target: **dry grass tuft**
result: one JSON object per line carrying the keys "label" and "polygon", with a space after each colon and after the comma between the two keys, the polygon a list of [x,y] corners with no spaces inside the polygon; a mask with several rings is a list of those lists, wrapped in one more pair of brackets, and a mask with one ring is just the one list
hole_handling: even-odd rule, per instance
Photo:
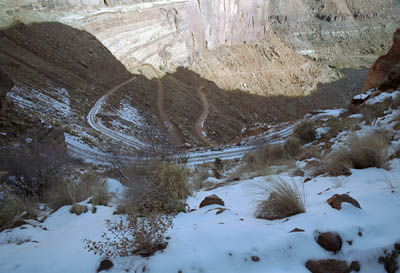
{"label": "dry grass tuft", "polygon": [[88,211],[88,207],[85,205],[75,204],[69,209],[70,213],[78,215],[78,216],[82,214],[83,213],[87,213]]}
{"label": "dry grass tuft", "polygon": [[386,168],[389,159],[388,154],[388,146],[390,143],[390,138],[387,134],[380,132],[375,132],[371,134],[361,137],[354,135],[349,138],[348,148],[341,148],[329,154],[325,159],[325,165],[316,173],[327,173],[332,176],[351,175],[350,168],[359,169],[363,169],[371,167],[382,168]]}
{"label": "dry grass tuft", "polygon": [[90,197],[92,197],[91,202],[94,205],[107,205],[110,199],[107,186],[104,179],[98,177],[94,172],[88,172],[81,176],[80,180],[72,181],[64,179],[57,182],[54,182],[50,188],[45,195],[45,199],[49,206],[54,210],[56,210],[65,205],[72,205],[78,202],[84,201]]}
{"label": "dry grass tuft", "polygon": [[271,220],[279,219],[306,212],[305,205],[306,199],[305,195],[304,188],[300,188],[296,182],[292,180],[292,184],[286,181],[279,176],[278,179],[273,181],[271,187],[269,191],[270,192],[269,199],[261,201],[258,206],[256,213],[256,217],[260,219],[264,219]]}
{"label": "dry grass tuft", "polygon": [[14,194],[7,190],[2,191],[2,197],[0,200],[0,232],[5,229],[12,228],[17,226],[22,223],[24,219],[33,219],[37,218],[38,212],[35,200],[30,198],[24,197]]}

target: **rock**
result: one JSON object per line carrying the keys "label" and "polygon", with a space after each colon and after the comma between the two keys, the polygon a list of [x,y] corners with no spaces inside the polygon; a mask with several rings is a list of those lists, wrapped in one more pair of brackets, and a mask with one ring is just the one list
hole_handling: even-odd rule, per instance
{"label": "rock", "polygon": [[354,272],[359,272],[361,269],[360,263],[357,261],[353,261],[350,266],[351,270],[356,271]]}
{"label": "rock", "polygon": [[386,55],[379,57],[371,67],[369,71],[365,82],[361,92],[363,93],[370,89],[374,88],[383,89],[395,89],[399,87],[400,81],[400,27],[393,35],[393,43],[391,48]]}
{"label": "rock", "polygon": [[335,194],[327,200],[327,203],[333,208],[338,209],[336,210],[341,210],[343,201],[344,202],[349,203],[356,207],[361,209],[360,205],[357,200],[354,199],[347,194]]}
{"label": "rock", "polygon": [[214,204],[218,205],[225,206],[224,201],[217,196],[218,195],[213,194],[213,195],[208,196],[204,198],[202,202],[201,202],[199,207],[201,208],[210,205],[214,205]]}
{"label": "rock", "polygon": [[260,260],[261,259],[257,256],[252,256],[251,259],[253,262],[259,262]]}
{"label": "rock", "polygon": [[378,258],[378,262],[384,266],[386,272],[389,273],[394,273],[398,271],[399,267],[397,261],[397,259],[400,253],[400,247],[397,243],[396,245],[395,243],[394,248],[391,252],[389,252],[386,250],[385,250],[383,255]]}
{"label": "rock", "polygon": [[340,250],[342,246],[342,242],[341,238],[338,234],[330,232],[325,232],[320,234],[319,234],[317,238],[317,243],[326,250],[329,251],[336,252]]}
{"label": "rock", "polygon": [[348,266],[346,261],[344,261],[333,259],[327,259],[323,260],[311,260],[307,261],[305,266],[310,272],[315,273],[350,273],[352,269]]}
{"label": "rock", "polygon": [[305,232],[305,230],[299,228],[295,228],[288,233],[302,232]]}
{"label": "rock", "polygon": [[97,270],[97,272],[104,271],[102,270],[107,270],[113,267],[114,266],[113,262],[108,259],[103,259],[105,260],[102,260]]}

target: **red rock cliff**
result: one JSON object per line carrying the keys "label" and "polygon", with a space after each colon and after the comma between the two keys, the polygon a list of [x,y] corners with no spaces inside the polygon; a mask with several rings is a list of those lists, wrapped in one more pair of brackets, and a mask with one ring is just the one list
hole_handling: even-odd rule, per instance
{"label": "red rock cliff", "polygon": [[399,87],[400,83],[400,28],[393,34],[393,44],[391,48],[387,54],[378,58],[375,62],[370,69],[363,87],[361,92],[363,93],[372,88],[377,88],[382,90],[395,89]]}

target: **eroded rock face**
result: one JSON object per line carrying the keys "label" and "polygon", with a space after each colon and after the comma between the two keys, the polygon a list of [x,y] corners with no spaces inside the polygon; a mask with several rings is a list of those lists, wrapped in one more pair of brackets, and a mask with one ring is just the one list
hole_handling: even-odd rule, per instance
{"label": "eroded rock face", "polygon": [[379,57],[375,62],[370,69],[365,83],[363,87],[361,92],[363,93],[370,89],[374,88],[385,89],[394,89],[398,87],[400,83],[400,27],[393,35],[393,42],[392,46],[386,55]]}
{"label": "eroded rock face", "polygon": [[[326,66],[316,65],[309,60],[300,58],[295,53],[321,59],[330,64],[340,67],[351,67],[371,64],[371,56],[377,56],[389,48],[391,34],[400,21],[397,15],[400,11],[398,3],[394,0],[347,0],[316,1],[312,0],[242,0],[238,1],[226,0],[171,0],[167,1],[101,0],[70,1],[58,0],[53,1],[35,0],[5,0],[0,11],[0,27],[10,25],[15,19],[27,23],[39,21],[58,21],[89,32],[102,42],[131,72],[137,71],[137,64],[147,63],[163,70],[172,70],[181,65],[191,67],[209,80],[216,80],[219,87],[269,94],[296,95],[305,94],[314,88],[318,81],[331,81],[339,76]],[[256,42],[267,40],[270,48],[257,48]],[[281,39],[287,48],[281,48],[268,39]],[[260,60],[267,65],[261,65],[251,59]],[[229,46],[229,50],[220,50],[220,46]],[[290,69],[284,65],[294,62]],[[218,49],[215,54],[209,51]],[[268,82],[264,79],[277,79]]]}

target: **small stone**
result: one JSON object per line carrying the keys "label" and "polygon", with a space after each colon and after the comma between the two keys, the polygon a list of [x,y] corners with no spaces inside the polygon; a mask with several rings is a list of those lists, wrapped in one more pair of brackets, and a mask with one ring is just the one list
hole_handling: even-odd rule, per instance
{"label": "small stone", "polygon": [[344,202],[349,203],[356,207],[361,209],[360,205],[357,200],[354,199],[347,194],[343,194],[339,195],[340,194],[335,194],[327,200],[328,204],[333,208],[338,209],[336,210],[341,210],[343,201]]}
{"label": "small stone", "polygon": [[103,259],[105,260],[102,260],[97,270],[97,272],[104,271],[102,270],[107,270],[113,267],[114,266],[113,262],[108,259]]}
{"label": "small stone", "polygon": [[224,201],[217,196],[218,195],[213,194],[213,195],[208,196],[201,202],[199,207],[201,208],[210,205],[214,205],[214,204],[218,205],[225,206]]}
{"label": "small stone", "polygon": [[260,260],[261,259],[257,256],[252,256],[251,258],[253,262],[259,262]]}
{"label": "small stone", "polygon": [[305,230],[298,228],[294,228],[294,229],[289,232],[289,233],[300,232],[305,232]]}
{"label": "small stone", "polygon": [[336,252],[340,250],[342,246],[342,242],[341,238],[338,234],[329,232],[325,232],[320,234],[319,235],[317,238],[317,243],[326,250],[329,251]]}

